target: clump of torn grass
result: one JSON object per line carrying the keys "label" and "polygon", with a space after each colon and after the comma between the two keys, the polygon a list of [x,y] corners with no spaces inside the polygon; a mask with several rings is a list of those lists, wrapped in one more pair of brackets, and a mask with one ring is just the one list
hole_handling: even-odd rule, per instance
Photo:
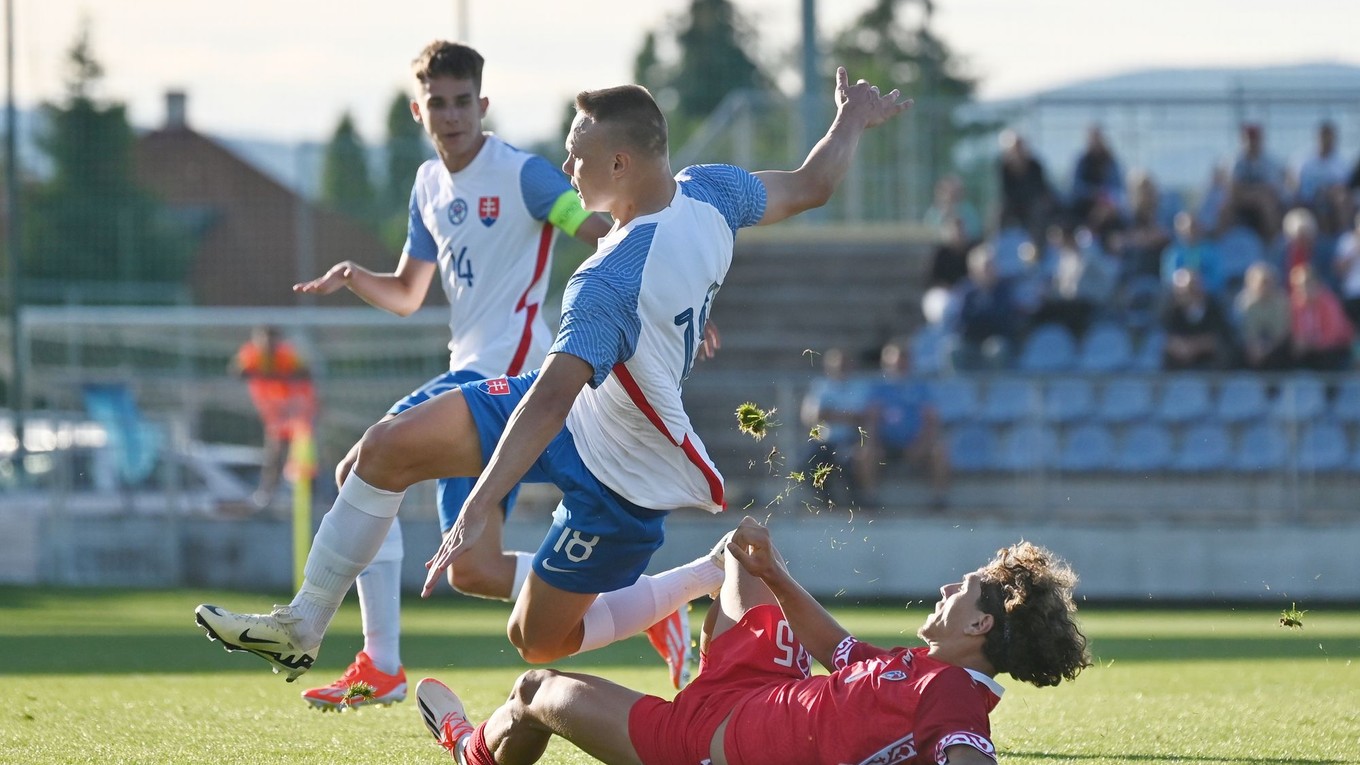
{"label": "clump of torn grass", "polygon": [[1303,617],[1308,611],[1297,609],[1296,603],[1291,603],[1291,607],[1282,611],[1279,621],[1280,626],[1292,629],[1303,629]]}
{"label": "clump of torn grass", "polygon": [[352,706],[374,699],[376,692],[375,687],[368,683],[363,681],[357,681],[350,684],[341,700],[347,705]]}
{"label": "clump of torn grass", "polygon": [[757,441],[761,440],[778,424],[773,416],[777,410],[773,408],[767,410],[762,409],[752,402],[745,402],[738,406],[735,413],[738,421],[738,428],[740,432],[750,435]]}

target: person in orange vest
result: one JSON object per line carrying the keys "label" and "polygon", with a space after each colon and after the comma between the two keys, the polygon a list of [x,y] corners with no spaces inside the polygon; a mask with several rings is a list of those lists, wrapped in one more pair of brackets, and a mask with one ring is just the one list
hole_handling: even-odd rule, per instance
{"label": "person in orange vest", "polygon": [[316,414],[316,401],[314,385],[306,362],[292,345],[282,338],[277,327],[261,326],[254,329],[250,339],[240,347],[230,365],[233,372],[246,380],[250,397],[261,418],[264,429],[264,450],[258,487],[251,499],[257,507],[263,508],[269,505],[277,489],[283,468],[287,445],[304,428],[310,429]]}

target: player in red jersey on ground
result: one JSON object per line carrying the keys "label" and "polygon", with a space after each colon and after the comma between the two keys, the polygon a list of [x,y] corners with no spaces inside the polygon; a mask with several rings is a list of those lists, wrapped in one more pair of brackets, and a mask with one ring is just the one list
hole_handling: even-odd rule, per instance
{"label": "player in red jersey on ground", "polygon": [[[766,528],[748,517],[712,554],[725,557],[726,577],[703,628],[701,675],[670,701],[640,693],[598,677],[538,669],[521,675],[508,701],[479,726],[470,724],[456,695],[436,679],[423,680],[416,693],[425,724],[461,765],[507,765],[536,762],[555,733],[605,763],[748,765],[798,762],[895,764],[900,763],[992,764],[995,759],[988,718],[1003,690],[993,677],[1001,672],[1042,687],[1073,679],[1089,663],[1085,637],[1076,624],[1072,590],[1077,578],[1069,566],[1045,549],[1022,542],[999,551],[990,563],[941,588],[941,599],[917,632],[925,647],[882,649],[853,638],[791,577]],[[831,674],[811,676],[809,655],[825,666]]]}

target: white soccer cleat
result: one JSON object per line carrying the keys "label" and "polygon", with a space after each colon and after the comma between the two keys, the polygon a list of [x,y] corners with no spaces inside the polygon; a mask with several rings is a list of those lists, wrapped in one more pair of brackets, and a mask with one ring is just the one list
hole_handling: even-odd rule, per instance
{"label": "white soccer cleat", "polygon": [[646,636],[654,648],[667,664],[672,684],[676,689],[682,689],[690,680],[690,633],[688,617],[688,606],[687,604],[645,631]]}
{"label": "white soccer cleat", "polygon": [[300,620],[287,606],[275,606],[270,614],[237,614],[213,605],[201,604],[195,610],[196,621],[207,633],[209,639],[220,641],[227,651],[243,651],[252,653],[270,662],[274,672],[285,674],[287,681],[291,682],[312,667],[319,650],[319,645],[301,646],[294,627]]}
{"label": "white soccer cleat", "polygon": [[439,744],[458,762],[457,751],[460,743],[467,737],[472,735],[475,729],[468,719],[463,704],[457,695],[443,683],[433,678],[424,678],[417,684],[416,698],[423,722]]}

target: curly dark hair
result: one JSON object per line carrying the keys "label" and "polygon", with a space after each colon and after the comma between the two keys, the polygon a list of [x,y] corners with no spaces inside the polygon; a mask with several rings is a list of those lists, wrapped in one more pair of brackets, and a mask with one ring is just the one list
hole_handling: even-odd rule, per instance
{"label": "curly dark hair", "polygon": [[979,607],[994,618],[994,625],[987,635],[983,647],[985,656],[997,671],[1007,673],[1016,679],[1041,687],[1058,685],[1063,679],[1072,680],[1090,663],[1086,639],[1075,619],[1076,608],[1072,596],[1078,577],[1067,563],[1045,548],[1022,541],[998,551],[996,557],[979,571],[982,584]]}

